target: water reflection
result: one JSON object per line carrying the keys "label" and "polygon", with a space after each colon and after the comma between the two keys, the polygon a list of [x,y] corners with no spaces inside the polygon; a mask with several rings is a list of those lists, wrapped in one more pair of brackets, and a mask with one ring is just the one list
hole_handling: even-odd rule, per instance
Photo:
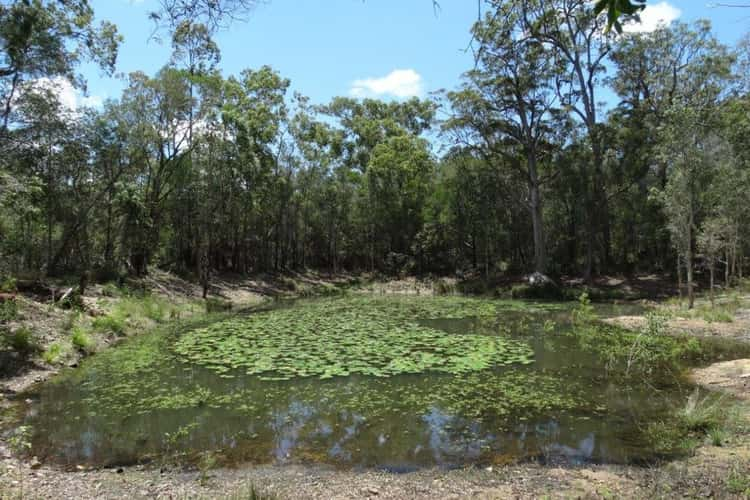
{"label": "water reflection", "polygon": [[[137,372],[139,390],[132,391],[132,380],[121,382],[125,376],[101,366],[75,371],[72,376],[41,387],[38,400],[30,405],[25,420],[34,428],[33,451],[41,459],[71,466],[80,464],[103,465],[134,463],[175,454],[191,456],[210,449],[229,462],[274,462],[319,461],[403,471],[419,467],[491,463],[505,458],[521,460],[539,458],[572,462],[629,462],[649,457],[651,445],[642,431],[643,423],[660,418],[671,404],[682,404],[685,390],[680,379],[664,377],[658,386],[622,387],[602,377],[604,362],[561,335],[545,335],[543,324],[558,312],[531,318],[508,316],[495,321],[455,320],[430,320],[430,325],[458,334],[468,331],[497,336],[510,328],[533,346],[536,361],[534,366],[486,371],[488,378],[523,373],[540,373],[565,382],[561,390],[584,387],[586,398],[573,408],[562,410],[551,403],[544,412],[524,413],[525,391],[535,391],[535,387],[513,387],[521,411],[510,411],[503,403],[509,389],[488,384],[469,385],[461,375],[416,375],[377,379],[373,377],[347,377],[324,381],[307,379],[274,382],[234,373],[228,378],[168,357],[152,372]],[[431,396],[440,392],[448,383],[462,391],[455,400],[471,396],[475,406],[451,405]],[[153,410],[144,403],[155,398],[166,403]],[[204,392],[216,396],[210,402],[200,395]]]}

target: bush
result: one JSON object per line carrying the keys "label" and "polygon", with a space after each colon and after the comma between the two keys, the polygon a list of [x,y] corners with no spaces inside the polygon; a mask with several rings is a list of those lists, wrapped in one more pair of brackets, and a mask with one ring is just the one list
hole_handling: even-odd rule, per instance
{"label": "bush", "polygon": [[578,299],[579,304],[571,313],[573,324],[580,326],[590,324],[598,319],[595,309],[591,304],[591,300],[586,292],[583,292]]}
{"label": "bush", "polygon": [[163,321],[166,315],[166,304],[162,301],[149,296],[148,297],[144,297],[142,305],[144,315],[148,318],[156,322],[160,322]]}

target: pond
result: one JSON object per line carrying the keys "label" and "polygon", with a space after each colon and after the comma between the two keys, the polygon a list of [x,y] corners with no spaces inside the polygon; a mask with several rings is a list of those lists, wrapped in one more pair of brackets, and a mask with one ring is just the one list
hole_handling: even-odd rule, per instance
{"label": "pond", "polygon": [[[198,325],[177,325],[132,339],[90,359],[32,391],[22,420],[31,429],[32,455],[64,467],[124,465],[157,461],[197,462],[207,452],[224,464],[261,463],[320,463],[401,471],[433,466],[451,467],[532,459],[541,461],[643,463],[679,452],[679,434],[667,442],[654,438],[653,427],[673,421],[694,389],[685,379],[683,369],[692,364],[743,355],[737,347],[714,347],[663,336],[647,344],[650,366],[633,366],[636,335],[605,327],[583,334],[570,322],[572,305],[453,297],[403,297],[348,295],[342,297],[299,301]],[[610,306],[596,309],[603,316],[630,312]]]}

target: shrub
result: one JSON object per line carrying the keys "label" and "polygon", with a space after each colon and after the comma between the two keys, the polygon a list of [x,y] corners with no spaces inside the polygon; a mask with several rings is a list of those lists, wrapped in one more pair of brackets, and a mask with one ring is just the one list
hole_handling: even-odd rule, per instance
{"label": "shrub", "polygon": [[699,433],[706,433],[719,428],[723,418],[724,409],[723,406],[724,398],[710,395],[700,399],[700,393],[696,390],[689,398],[687,403],[680,413],[680,417],[683,424],[687,431]]}
{"label": "shrub", "polygon": [[578,305],[571,313],[573,323],[578,326],[589,324],[595,321],[597,317],[595,310],[591,303],[588,293],[583,292],[578,299]]}

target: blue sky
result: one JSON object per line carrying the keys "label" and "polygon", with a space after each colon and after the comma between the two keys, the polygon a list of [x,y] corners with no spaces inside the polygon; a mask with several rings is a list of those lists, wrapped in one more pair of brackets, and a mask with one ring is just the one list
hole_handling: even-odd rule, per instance
{"label": "blue sky", "polygon": [[[477,17],[476,0],[440,0],[442,10],[436,14],[428,0],[269,0],[251,14],[247,22],[233,25],[231,29],[218,35],[217,40],[222,52],[221,70],[227,75],[266,64],[270,65],[292,80],[292,88],[310,96],[315,103],[322,103],[337,95],[369,96],[395,98],[417,95],[425,96],[433,90],[457,87],[462,72],[470,68],[473,62],[471,54],[465,51],[470,40],[469,29]],[[149,38],[154,28],[146,14],[157,7],[157,0],[91,0],[97,17],[115,22],[125,38],[118,62],[118,71],[126,74],[137,69],[153,74],[169,60],[170,51],[168,43],[160,44]],[[669,1],[649,0],[650,9],[644,19],[645,30],[661,18],[677,18],[688,22],[702,17],[710,19],[720,40],[733,45],[750,27],[750,9],[711,8],[705,0]],[[118,96],[124,84],[119,79],[102,77],[96,67],[84,66],[83,71],[89,82],[89,98],[86,102],[96,104],[105,98]]]}

